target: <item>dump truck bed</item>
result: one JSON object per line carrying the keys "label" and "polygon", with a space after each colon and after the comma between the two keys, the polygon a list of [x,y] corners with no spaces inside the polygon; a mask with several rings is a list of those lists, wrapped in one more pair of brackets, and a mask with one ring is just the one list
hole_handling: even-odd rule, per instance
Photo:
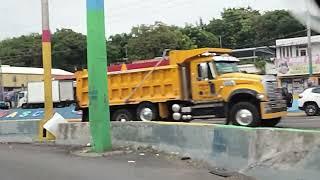
{"label": "dump truck bed", "polygon": [[[182,96],[181,86],[181,82],[179,69],[177,65],[167,65],[163,66],[129,70],[110,72],[108,74],[108,81],[109,99],[110,105],[137,104],[141,102],[147,101],[152,102],[165,102],[169,100],[180,100]],[[84,108],[88,107],[88,75],[87,70],[83,70],[76,73],[77,83],[77,98],[80,108]]]}

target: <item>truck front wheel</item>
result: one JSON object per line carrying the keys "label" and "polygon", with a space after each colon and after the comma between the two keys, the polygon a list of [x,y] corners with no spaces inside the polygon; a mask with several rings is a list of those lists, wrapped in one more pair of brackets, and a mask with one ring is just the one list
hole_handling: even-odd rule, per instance
{"label": "truck front wheel", "polygon": [[240,102],[232,106],[229,115],[230,120],[233,124],[234,125],[241,126],[254,127],[258,126],[261,124],[261,120],[258,109],[254,104],[247,102]]}

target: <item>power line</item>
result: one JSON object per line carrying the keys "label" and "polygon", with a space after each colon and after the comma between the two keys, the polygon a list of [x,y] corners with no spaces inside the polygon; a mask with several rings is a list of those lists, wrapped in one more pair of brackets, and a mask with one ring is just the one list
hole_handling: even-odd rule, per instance
{"label": "power line", "polygon": [[304,30],[298,31],[284,35],[279,36],[275,38],[271,38],[266,40],[260,41],[253,43],[248,44],[236,47],[235,49],[239,49],[251,46],[258,46],[256,45],[267,43],[271,41],[276,41],[274,40],[285,38],[289,36],[295,35],[303,32],[306,32],[305,28]]}

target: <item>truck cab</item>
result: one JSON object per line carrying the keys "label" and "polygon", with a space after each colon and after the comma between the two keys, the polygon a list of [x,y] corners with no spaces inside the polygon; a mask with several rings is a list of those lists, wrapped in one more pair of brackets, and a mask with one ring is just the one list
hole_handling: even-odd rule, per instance
{"label": "truck cab", "polygon": [[21,91],[17,93],[16,96],[17,104],[17,108],[24,107],[27,103],[27,91]]}
{"label": "truck cab", "polygon": [[[213,114],[216,117],[227,117],[226,124],[231,123],[235,125],[246,126],[274,126],[280,122],[281,118],[286,115],[286,101],[282,96],[281,89],[277,88],[276,78],[273,76],[263,76],[251,74],[241,73],[238,67],[238,59],[225,53],[216,53],[208,51],[193,57],[181,63],[183,74],[187,76],[181,78],[186,79],[183,83],[184,89],[188,89],[192,92],[186,92],[187,96],[186,100],[190,100],[192,103],[189,107],[184,105],[175,105],[176,107],[181,106],[181,111],[174,115],[175,119],[181,118],[185,119],[191,115],[194,119],[205,117],[206,118]],[[181,116],[177,114],[181,112]]]}

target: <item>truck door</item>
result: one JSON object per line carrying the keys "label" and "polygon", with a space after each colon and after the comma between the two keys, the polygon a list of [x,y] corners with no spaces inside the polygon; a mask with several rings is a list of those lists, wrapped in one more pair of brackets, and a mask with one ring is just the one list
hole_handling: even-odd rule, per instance
{"label": "truck door", "polygon": [[191,66],[192,66],[191,70],[192,76],[192,92],[193,100],[198,101],[208,101],[217,100],[218,96],[218,91],[219,87],[218,87],[216,79],[216,75],[212,62],[192,62]]}

